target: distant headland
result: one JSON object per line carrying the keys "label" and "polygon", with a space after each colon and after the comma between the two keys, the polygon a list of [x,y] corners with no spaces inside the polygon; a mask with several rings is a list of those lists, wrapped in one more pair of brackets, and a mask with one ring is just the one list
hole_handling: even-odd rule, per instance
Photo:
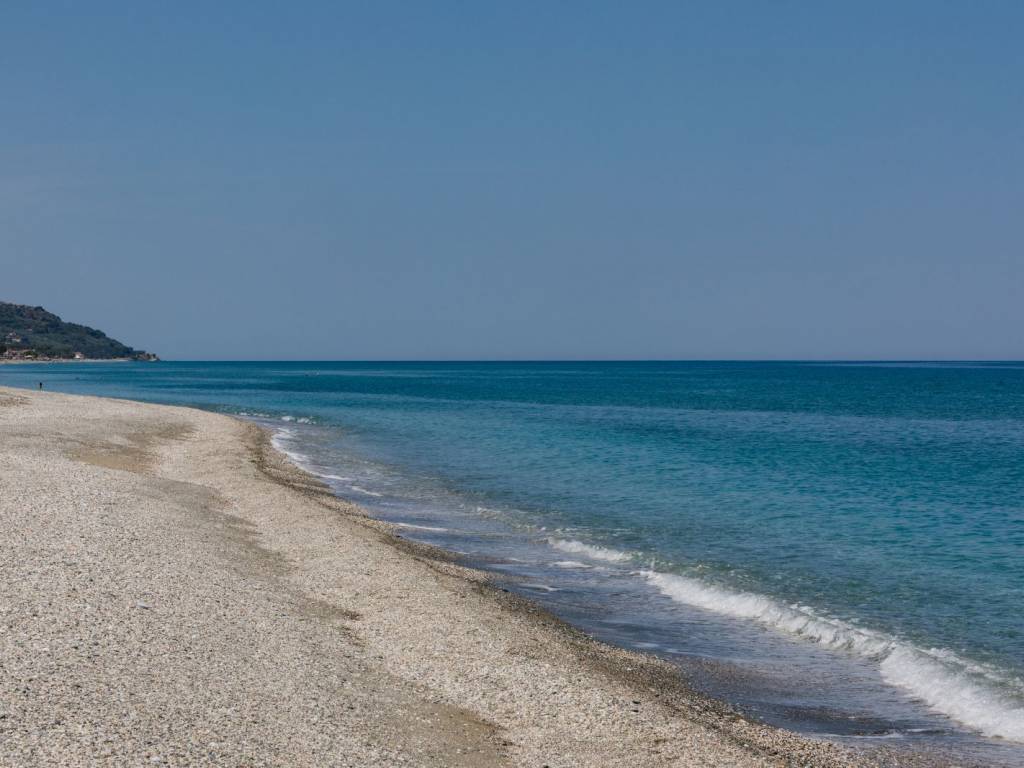
{"label": "distant headland", "polygon": [[101,331],[87,326],[67,322],[42,307],[0,302],[0,361],[117,360],[137,360],[154,361],[159,359],[155,354],[135,349],[109,337]]}

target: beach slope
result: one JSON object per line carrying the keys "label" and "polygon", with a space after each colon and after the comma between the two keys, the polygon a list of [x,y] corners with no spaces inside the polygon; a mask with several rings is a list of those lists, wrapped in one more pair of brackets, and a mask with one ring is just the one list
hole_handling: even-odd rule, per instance
{"label": "beach slope", "polygon": [[526,602],[489,586],[484,575],[461,567],[439,552],[406,542],[290,464],[256,426],[230,417],[184,408],[0,388],[0,764],[7,766],[145,765],[294,766],[692,766],[847,765],[854,759],[836,747],[745,721],[721,705],[688,691],[676,670],[656,659],[601,645]]}

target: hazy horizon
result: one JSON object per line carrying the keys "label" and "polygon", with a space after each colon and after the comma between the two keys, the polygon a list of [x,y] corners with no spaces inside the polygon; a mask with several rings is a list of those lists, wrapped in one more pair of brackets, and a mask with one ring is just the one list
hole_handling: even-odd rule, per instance
{"label": "hazy horizon", "polygon": [[39,306],[169,360],[481,361],[488,360],[984,361],[1024,359],[1024,219],[1019,212],[1024,190],[1024,5],[998,2],[970,8],[919,2],[834,7],[651,3],[641,10],[610,3],[496,6],[308,3],[299,12],[263,2],[145,8],[123,1],[85,5],[25,6],[0,10],[0,90],[0,300]]}

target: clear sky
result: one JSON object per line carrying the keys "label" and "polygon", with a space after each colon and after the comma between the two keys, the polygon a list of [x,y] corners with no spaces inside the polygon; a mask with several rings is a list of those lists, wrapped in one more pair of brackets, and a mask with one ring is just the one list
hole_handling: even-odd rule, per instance
{"label": "clear sky", "polygon": [[171,359],[704,358],[1024,358],[1024,3],[1016,2],[392,2],[59,2],[11,0],[0,5],[0,299],[39,305]]}

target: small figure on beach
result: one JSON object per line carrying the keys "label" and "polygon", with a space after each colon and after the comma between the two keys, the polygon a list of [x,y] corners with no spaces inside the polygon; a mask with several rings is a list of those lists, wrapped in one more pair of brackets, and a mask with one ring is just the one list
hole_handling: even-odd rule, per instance
{"label": "small figure on beach", "polygon": [[43,382],[39,382],[38,386],[41,391],[43,388]]}

